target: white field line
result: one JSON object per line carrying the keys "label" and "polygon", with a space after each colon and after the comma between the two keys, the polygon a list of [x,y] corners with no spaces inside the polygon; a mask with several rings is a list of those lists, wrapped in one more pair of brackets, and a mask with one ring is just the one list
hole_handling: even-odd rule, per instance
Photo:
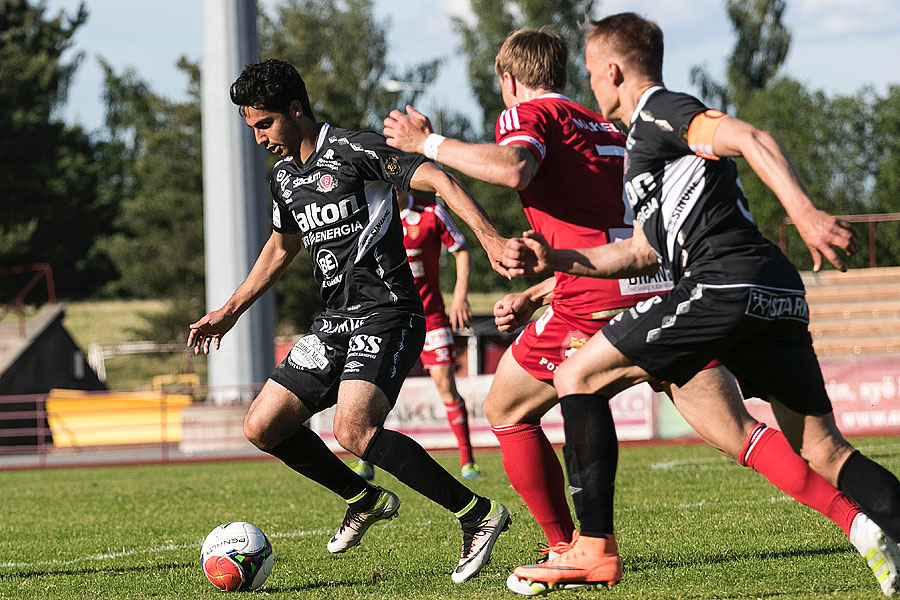
{"label": "white field line", "polygon": [[[149,548],[126,550],[110,550],[104,553],[64,560],[59,559],[31,562],[10,562],[0,563],[0,568],[27,568],[47,566],[64,566],[87,562],[122,558],[136,555],[195,549],[199,552],[203,540],[185,544],[170,544]],[[318,529],[316,530],[285,532],[268,535],[269,539],[290,538],[329,534],[332,530]]]}

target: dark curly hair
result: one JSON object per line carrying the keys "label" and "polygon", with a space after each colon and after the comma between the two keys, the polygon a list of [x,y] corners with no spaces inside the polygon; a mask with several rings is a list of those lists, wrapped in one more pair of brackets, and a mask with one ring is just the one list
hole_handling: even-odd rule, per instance
{"label": "dark curly hair", "polygon": [[300,101],[304,115],[315,121],[304,81],[291,63],[276,59],[269,59],[262,62],[247,65],[230,88],[230,96],[233,103],[239,107],[242,115],[244,107],[253,107],[287,114],[292,100]]}

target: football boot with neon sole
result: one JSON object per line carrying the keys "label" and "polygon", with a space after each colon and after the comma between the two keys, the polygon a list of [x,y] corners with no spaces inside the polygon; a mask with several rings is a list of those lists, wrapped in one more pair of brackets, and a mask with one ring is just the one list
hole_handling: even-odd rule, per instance
{"label": "football boot with neon sole", "polygon": [[461,467],[461,477],[465,479],[470,479],[479,478],[482,476],[482,472],[480,468],[477,464],[473,462],[469,462]]}
{"label": "football boot with neon sole", "polygon": [[[557,551],[563,550],[558,556],[541,563],[517,567],[512,574],[527,583],[531,592],[522,595],[538,595],[560,590],[611,587],[622,580],[623,567],[613,535],[603,538],[582,536],[576,531],[570,544],[558,544],[552,548]],[[517,585],[518,590],[525,587]],[[512,591],[520,592],[510,587]]]}
{"label": "football boot with neon sole", "polygon": [[362,478],[367,481],[371,481],[374,480],[375,474],[374,467],[372,464],[360,459],[349,467]]}
{"label": "football boot with neon sole", "polygon": [[900,549],[895,541],[890,538],[881,528],[864,514],[860,513],[853,520],[850,531],[850,540],[875,576],[884,594],[889,596],[896,592],[900,592]]}
{"label": "football boot with neon sole", "polygon": [[380,491],[379,497],[370,509],[358,512],[349,507],[348,508],[341,526],[327,544],[328,551],[332,553],[340,553],[358,545],[368,528],[375,523],[382,520],[391,520],[397,515],[401,501],[394,493],[376,486],[376,489]]}
{"label": "football boot with neon sole", "polygon": [[463,544],[460,560],[458,566],[451,575],[451,579],[456,583],[461,583],[476,575],[489,561],[493,546],[501,533],[507,530],[511,521],[507,507],[491,499],[491,508],[487,515],[477,523],[472,525],[462,524]]}

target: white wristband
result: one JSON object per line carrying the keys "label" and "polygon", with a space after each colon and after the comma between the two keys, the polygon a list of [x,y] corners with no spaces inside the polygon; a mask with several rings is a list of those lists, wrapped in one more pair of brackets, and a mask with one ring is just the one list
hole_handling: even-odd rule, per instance
{"label": "white wristband", "polygon": [[429,134],[424,142],[424,148],[423,152],[426,157],[432,160],[437,160],[438,150],[439,146],[445,139],[445,137],[434,133]]}

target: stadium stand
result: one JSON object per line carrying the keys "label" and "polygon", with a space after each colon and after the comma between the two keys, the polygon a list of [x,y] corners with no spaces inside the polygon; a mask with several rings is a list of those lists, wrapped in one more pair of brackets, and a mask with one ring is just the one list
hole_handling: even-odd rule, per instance
{"label": "stadium stand", "polygon": [[821,357],[900,354],[900,267],[879,267],[881,268],[852,269],[845,273],[831,270],[818,273],[802,273],[810,309],[810,329],[816,353]]}

